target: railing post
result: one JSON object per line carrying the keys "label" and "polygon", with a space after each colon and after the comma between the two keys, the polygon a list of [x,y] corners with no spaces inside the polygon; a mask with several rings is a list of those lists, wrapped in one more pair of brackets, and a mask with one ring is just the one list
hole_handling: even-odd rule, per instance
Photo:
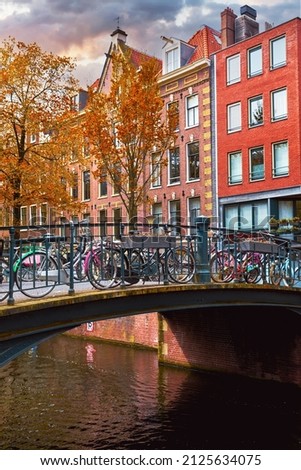
{"label": "railing post", "polygon": [[196,242],[196,266],[195,283],[205,283],[210,282],[210,268],[209,264],[208,243],[208,229],[210,220],[207,216],[200,216],[196,217],[196,229],[197,233]]}
{"label": "railing post", "polygon": [[69,289],[68,293],[71,295],[74,294],[75,290],[74,289],[74,265],[73,267],[74,261],[74,225],[73,221],[70,221],[70,262],[69,285]]}
{"label": "railing post", "polygon": [[[14,290],[14,256],[15,238],[14,236],[15,232],[15,228],[10,226],[9,231],[10,235],[9,246],[9,294],[7,302],[8,305],[13,305],[15,302],[13,294]],[[22,253],[20,253],[20,257],[22,257]]]}

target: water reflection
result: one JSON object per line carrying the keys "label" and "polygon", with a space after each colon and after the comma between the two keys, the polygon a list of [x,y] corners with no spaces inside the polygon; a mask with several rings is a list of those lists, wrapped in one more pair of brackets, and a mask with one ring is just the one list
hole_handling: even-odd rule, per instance
{"label": "water reflection", "polygon": [[1,449],[301,449],[301,411],[300,406],[301,390],[295,387],[216,376],[169,367],[158,367],[156,352],[116,346],[72,338],[62,335],[40,345],[0,370],[0,427]]}

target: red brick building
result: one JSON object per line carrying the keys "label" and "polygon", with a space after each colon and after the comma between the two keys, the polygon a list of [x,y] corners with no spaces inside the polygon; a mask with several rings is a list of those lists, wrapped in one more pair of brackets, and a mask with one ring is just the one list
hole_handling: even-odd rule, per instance
{"label": "red brick building", "polygon": [[[220,33],[204,25],[188,42],[173,38],[162,38],[164,42],[162,62],[162,74],[158,81],[166,107],[174,106],[178,113],[177,142],[167,153],[167,166],[159,164],[156,176],[152,182],[149,193],[149,202],[139,208],[140,220],[151,219],[159,223],[182,224],[192,224],[199,213],[209,216],[213,215],[211,139],[210,69],[209,56],[221,47]],[[101,183],[93,177],[94,162],[87,159],[87,167],[73,169],[78,176],[77,194],[82,201],[87,203],[87,210],[83,217],[89,217],[92,222],[110,223],[127,222],[125,209],[119,196],[113,193],[110,182]],[[106,54],[106,60],[100,78],[95,84],[96,92],[105,92],[109,89],[112,70],[111,55],[115,47],[127,54],[138,68],[145,55],[127,45],[127,34],[119,28],[112,33],[112,41]],[[157,166],[156,151],[151,158]]]}
{"label": "red brick building", "polygon": [[213,59],[214,72],[212,76],[214,89],[213,107],[215,127],[214,134],[214,171],[217,199],[216,205],[219,209],[220,224],[232,228],[253,228],[266,227],[271,216],[282,219],[301,215],[301,144],[300,140],[301,58],[301,19],[297,18],[275,27],[266,24],[266,30],[260,33],[254,9],[247,6],[241,8],[241,16],[237,17],[229,7],[221,13],[222,29],[222,49],[214,54]]}

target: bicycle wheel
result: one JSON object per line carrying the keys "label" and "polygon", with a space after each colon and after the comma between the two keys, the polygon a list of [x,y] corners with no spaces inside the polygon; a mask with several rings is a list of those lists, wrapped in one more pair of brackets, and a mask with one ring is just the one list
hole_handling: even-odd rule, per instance
{"label": "bicycle wheel", "polygon": [[8,297],[9,291],[9,265],[7,261],[3,259],[0,259],[0,302],[4,300]]}
{"label": "bicycle wheel", "polygon": [[179,283],[187,283],[191,281],[195,273],[195,260],[192,254],[187,248],[183,247],[176,247],[167,253],[167,266],[168,276],[171,281]]}
{"label": "bicycle wheel", "polygon": [[49,294],[54,288],[58,282],[58,266],[56,260],[45,252],[41,251],[36,251],[33,253],[29,253],[22,258],[19,263],[15,274],[15,278],[18,289],[25,295],[31,298],[40,298]]}
{"label": "bicycle wheel", "polygon": [[243,266],[244,278],[247,283],[252,283],[254,284],[259,282],[262,278],[262,269],[260,257],[258,253],[251,253],[247,252],[243,257],[243,261],[242,266]]}
{"label": "bicycle wheel", "polygon": [[276,261],[277,262],[273,262],[270,267],[270,280],[271,284],[276,285],[276,286],[280,285],[283,275],[280,262]]}
{"label": "bicycle wheel", "polygon": [[301,266],[298,265],[295,269],[294,272],[294,287],[299,288],[301,288]]}
{"label": "bicycle wheel", "polygon": [[117,269],[116,261],[112,251],[105,248],[99,248],[101,249],[92,250],[88,262],[88,271],[87,271],[89,282],[97,289],[104,289],[112,287],[116,283]]}
{"label": "bicycle wheel", "polygon": [[284,264],[283,269],[283,285],[287,287],[293,287],[295,283],[295,274],[294,269],[289,259],[287,259]]}
{"label": "bicycle wheel", "polygon": [[217,252],[211,257],[210,262],[210,275],[212,280],[217,283],[226,283],[230,282],[233,278],[234,272],[234,257],[229,253],[221,251],[222,252]]}

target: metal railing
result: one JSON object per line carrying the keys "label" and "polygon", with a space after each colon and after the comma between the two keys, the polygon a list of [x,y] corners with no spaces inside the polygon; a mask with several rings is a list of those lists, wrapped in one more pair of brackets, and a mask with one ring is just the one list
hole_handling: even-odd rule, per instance
{"label": "metal railing", "polygon": [[[8,235],[0,240],[0,301],[12,304],[17,300],[27,297],[34,299],[68,291],[72,295],[76,290],[103,289],[109,288],[178,283],[226,283],[235,282],[253,284],[269,284],[285,287],[301,287],[301,247],[284,238],[272,236],[269,232],[256,232],[248,233],[209,227],[209,218],[199,216],[194,226],[178,226],[174,235],[174,225],[161,224],[133,225],[124,224],[114,225],[90,224],[86,221],[46,227],[42,226],[22,227],[0,227],[1,233]],[[105,233],[102,237],[96,234]]]}

